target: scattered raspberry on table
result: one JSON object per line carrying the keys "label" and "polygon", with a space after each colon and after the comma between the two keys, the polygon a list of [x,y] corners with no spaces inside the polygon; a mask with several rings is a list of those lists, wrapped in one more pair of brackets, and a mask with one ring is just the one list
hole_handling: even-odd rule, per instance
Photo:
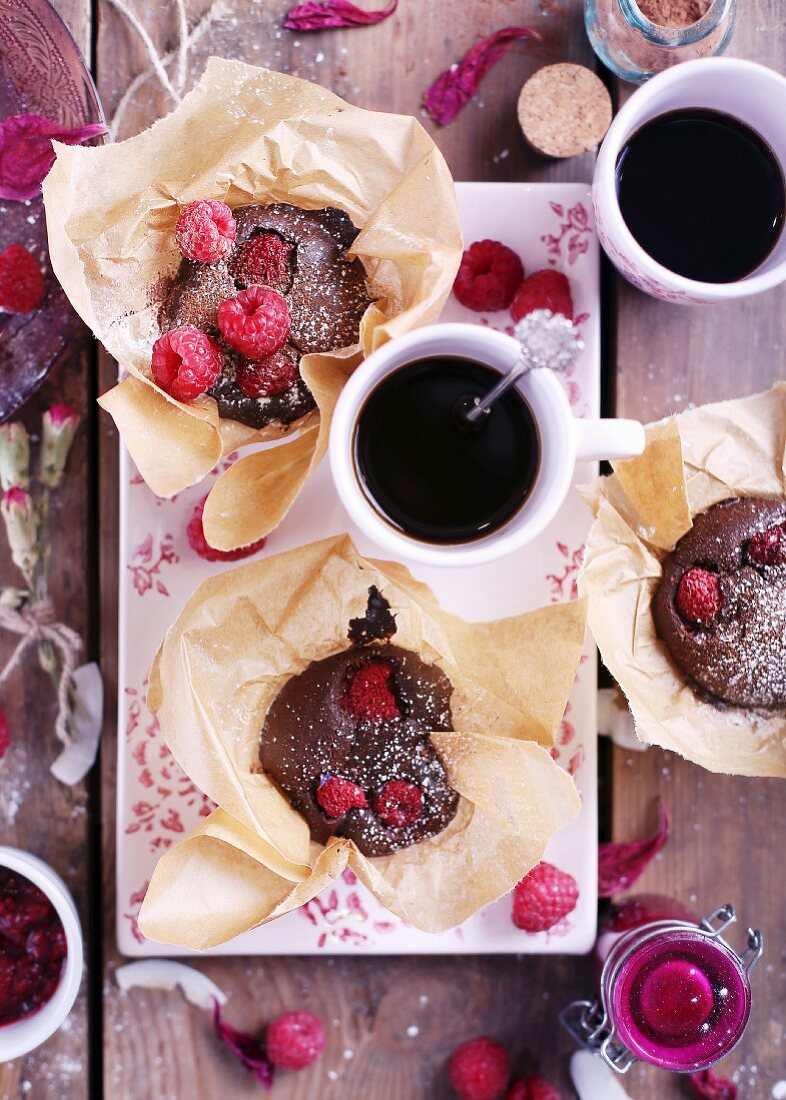
{"label": "scattered raspberry on table", "polygon": [[45,291],[45,283],[42,273],[33,255],[19,244],[13,242],[0,255],[0,309],[6,312],[20,314],[29,313],[39,305],[43,299]]}
{"label": "scattered raspberry on table", "polygon": [[460,1100],[498,1100],[502,1095],[510,1074],[509,1056],[501,1045],[486,1037],[479,1037],[461,1044],[453,1053],[448,1064],[448,1075],[450,1083]]}
{"label": "scattered raspberry on table", "polygon": [[561,1100],[559,1092],[553,1084],[539,1075],[532,1075],[514,1082],[508,1091],[505,1100]]}
{"label": "scattered raspberry on table", "polygon": [[573,876],[542,860],[514,887],[512,918],[515,926],[529,933],[535,933],[551,929],[576,908],[579,895],[578,886]]}
{"label": "scattered raspberry on table", "polygon": [[276,1067],[287,1070],[301,1070],[313,1064],[323,1052],[326,1041],[325,1029],[320,1019],[312,1013],[303,1011],[287,1012],[275,1020],[268,1027],[266,1041],[268,1058]]}

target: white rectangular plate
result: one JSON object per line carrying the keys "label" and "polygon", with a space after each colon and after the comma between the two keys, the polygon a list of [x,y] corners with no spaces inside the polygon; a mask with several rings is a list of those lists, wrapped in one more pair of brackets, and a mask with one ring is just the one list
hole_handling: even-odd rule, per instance
{"label": "white rectangular plate", "polygon": [[[119,754],[117,804],[117,935],[120,952],[136,956],[189,953],[144,940],[135,921],[157,858],[172,844],[180,840],[212,806],[175,764],[144,701],[148,669],[163,635],[199,582],[232,565],[202,561],[187,544],[186,527],[195,503],[205,495],[214,477],[168,501],[157,499],[142,482],[123,447],[120,466]],[[509,897],[501,899],[456,929],[437,935],[418,932],[384,909],[349,873],[308,905],[208,953],[215,954],[300,954],[585,953],[594,943],[597,893],[596,658],[594,646],[588,644],[553,756],[574,775],[584,801],[579,817],[552,839],[546,858],[576,877],[580,899],[574,912],[551,932],[530,935],[514,928]],[[456,185],[466,243],[485,238],[501,240],[518,252],[528,273],[551,265],[565,271],[571,283],[577,324],[586,347],[565,385],[576,416],[597,416],[599,409],[599,261],[588,186],[576,184],[464,184]],[[584,505],[573,491],[551,526],[531,545],[502,561],[486,566],[448,570],[413,567],[413,572],[434,590],[444,607],[472,621],[502,617],[575,596],[576,574],[590,519]],[[276,553],[347,530],[363,553],[378,552],[350,521],[337,500],[324,462],[259,556]],[[485,316],[469,312],[451,298],[441,319],[471,321],[503,328],[511,322],[507,312]],[[577,481],[588,480],[595,470],[589,465],[577,469]]]}

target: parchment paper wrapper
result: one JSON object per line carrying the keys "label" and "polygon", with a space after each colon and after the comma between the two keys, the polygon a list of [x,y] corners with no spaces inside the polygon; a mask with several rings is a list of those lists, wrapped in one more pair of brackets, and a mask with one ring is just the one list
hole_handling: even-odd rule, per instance
{"label": "parchment paper wrapper", "polygon": [[[442,610],[429,590],[398,564],[361,559],[348,536],[338,536],[233,570],[201,584],[168,634],[152,668],[148,704],[158,717],[166,743],[189,776],[220,807],[158,862],[138,920],[147,937],[197,949],[211,947],[302,905],[350,867],[389,909],[419,929],[436,932],[457,925],[482,906],[506,892],[539,861],[550,837],[577,814],[581,802],[572,779],[549,756],[581,655],[585,624],[584,601],[557,605],[496,622],[469,624]],[[440,835],[383,858],[365,858],[350,840],[332,838],[326,847],[312,842],[307,824],[259,767],[259,737],[268,708],[285,682],[312,662],[349,648],[348,621],[365,613],[370,585],[378,586],[396,617],[395,643],[440,666],[453,682],[452,713],[456,732],[431,734],[452,785],[461,795],[457,816]]]}
{"label": "parchment paper wrapper", "polygon": [[647,427],[647,448],[641,457],[616,463],[614,475],[599,479],[585,494],[596,516],[589,537],[578,589],[588,597],[589,622],[603,658],[627,696],[640,740],[672,750],[712,771],[747,775],[786,776],[786,713],[768,714],[735,707],[716,707],[695,694],[657,636],[649,606],[662,576],[661,564],[667,552],[692,527],[692,517],[724,499],[735,496],[785,497],[784,448],[786,444],[786,385],[779,383],[770,391],[743,399],[703,406]]}
{"label": "parchment paper wrapper", "polygon": [[99,401],[113,418],[142,476],[155,493],[166,498],[199,481],[222,457],[247,444],[282,438],[281,425],[255,430],[219,416],[215,401],[206,395],[190,403],[177,402],[154,384],[150,375],[151,349],[160,332],[156,316],[166,282],[181,262],[173,233],[181,206],[197,199],[218,198],[232,207],[253,203],[287,202],[307,210],[333,206],[343,209],[361,231],[351,250],[365,265],[370,296],[377,299],[363,316],[358,344],[327,354],[307,355],[300,363],[319,410],[299,420],[281,444],[243,457],[217,480],[203,516],[206,537],[213,546],[228,550],[257,540],[280,523],[308,475],[325,453],[333,408],[344,382],[363,357],[392,337],[437,320],[460,262],[462,243],[452,178],[440,152],[415,118],[360,110],[316,84],[236,62],[211,58],[200,82],[172,113],[141,134],[120,143],[90,149],[56,144],[57,160],[43,186],[52,265],[72,304],[128,375]]}

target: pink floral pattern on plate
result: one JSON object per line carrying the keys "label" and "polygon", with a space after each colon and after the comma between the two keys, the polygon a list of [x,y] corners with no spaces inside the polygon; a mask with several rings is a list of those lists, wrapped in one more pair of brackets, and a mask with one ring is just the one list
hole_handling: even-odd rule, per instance
{"label": "pink floral pattern on plate", "polygon": [[148,534],[136,548],[131,561],[125,568],[132,574],[134,589],[140,597],[153,590],[166,598],[171,594],[161,579],[162,566],[179,562],[179,557],[174,550],[172,534],[165,534],[157,546],[154,546],[153,534]]}
{"label": "pink floral pattern on plate", "polygon": [[583,202],[577,202],[567,210],[563,204],[552,201],[549,205],[551,209],[561,220],[555,232],[543,235],[541,240],[545,243],[549,264],[556,265],[564,256],[570,266],[574,265],[580,256],[587,252],[592,234],[592,227],[587,209]]}

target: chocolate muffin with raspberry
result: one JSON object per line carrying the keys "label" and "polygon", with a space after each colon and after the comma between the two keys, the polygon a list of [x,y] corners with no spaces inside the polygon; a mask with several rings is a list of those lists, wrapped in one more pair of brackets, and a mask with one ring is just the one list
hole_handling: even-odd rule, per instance
{"label": "chocolate muffin with raspberry", "polygon": [[695,517],[692,529],[684,535],[664,561],[662,576],[651,607],[656,629],[675,663],[699,692],[716,704],[770,711],[786,708],[786,501],[753,497],[726,499]]}
{"label": "chocolate muffin with raspberry", "polygon": [[384,856],[440,834],[455,816],[459,795],[449,786],[445,768],[428,735],[433,731],[451,731],[451,682],[439,668],[422,660],[417,654],[385,640],[379,622],[395,625],[384,597],[374,588],[370,590],[367,617],[350,623],[350,648],[313,663],[285,684],[269,708],[261,735],[260,756],[262,767],[308,824],[313,840],[325,844],[332,835],[351,839],[363,854],[370,857]]}
{"label": "chocolate muffin with raspberry", "polygon": [[223,203],[205,199],[183,208],[175,233],[183,259],[160,304],[159,321],[162,333],[153,350],[152,374],[159,385],[178,400],[193,400],[205,392],[216,399],[220,416],[260,429],[275,422],[287,427],[315,408],[315,401],[300,373],[301,355],[332,351],[358,343],[361,318],[372,301],[367,291],[363,264],[347,254],[359,232],[345,213],[332,207],[307,212],[289,204],[249,205],[231,210]]}

